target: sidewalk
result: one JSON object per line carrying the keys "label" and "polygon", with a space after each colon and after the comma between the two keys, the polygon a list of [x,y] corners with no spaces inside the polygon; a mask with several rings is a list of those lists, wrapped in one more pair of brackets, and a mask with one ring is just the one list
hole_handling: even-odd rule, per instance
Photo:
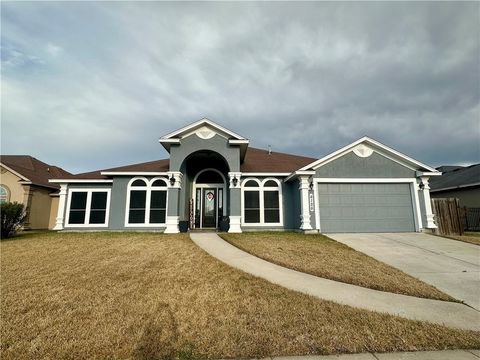
{"label": "sidewalk", "polygon": [[[231,266],[284,287],[323,299],[368,310],[387,313],[410,319],[430,322],[456,328],[480,331],[480,312],[463,304],[418,298],[409,296],[378,291],[322,278],[292,270],[266,261],[245,252],[229,244],[214,233],[191,233],[190,237],[198,246],[214,257]],[[387,358],[383,359],[397,359],[395,358]]]}
{"label": "sidewalk", "polygon": [[351,354],[338,355],[318,356],[300,356],[278,357],[265,358],[270,360],[332,360],[336,359],[341,360],[480,360],[480,350],[445,350],[443,351],[406,352],[388,353],[373,353]]}

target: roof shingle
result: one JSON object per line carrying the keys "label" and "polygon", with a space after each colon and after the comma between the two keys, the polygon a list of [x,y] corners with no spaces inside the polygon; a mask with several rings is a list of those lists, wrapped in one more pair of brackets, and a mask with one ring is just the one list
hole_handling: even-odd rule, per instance
{"label": "roof shingle", "polygon": [[[290,173],[299,169],[304,166],[309,164],[317,159],[307,157],[275,152],[270,153],[266,150],[249,147],[246,153],[244,161],[241,165],[241,172],[248,172],[281,173]],[[90,179],[95,180],[108,179],[109,177],[101,174],[101,172],[165,172],[169,171],[169,159],[158,160],[118,167],[77,174],[73,175],[71,174],[61,178],[68,179]]]}
{"label": "roof shingle", "polygon": [[0,155],[0,163],[11,169],[31,181],[34,185],[51,188],[58,189],[60,185],[49,183],[48,179],[59,178],[65,178],[73,175],[65,170],[59,167],[47,164],[29,155]]}

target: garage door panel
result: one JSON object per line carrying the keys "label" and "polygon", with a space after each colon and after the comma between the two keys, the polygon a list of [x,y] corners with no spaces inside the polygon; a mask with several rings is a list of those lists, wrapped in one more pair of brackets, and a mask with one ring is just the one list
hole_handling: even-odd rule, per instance
{"label": "garage door panel", "polygon": [[319,196],[320,220],[322,232],[392,232],[415,231],[415,227],[412,196],[409,183],[344,183],[340,184],[328,183],[318,184]]}

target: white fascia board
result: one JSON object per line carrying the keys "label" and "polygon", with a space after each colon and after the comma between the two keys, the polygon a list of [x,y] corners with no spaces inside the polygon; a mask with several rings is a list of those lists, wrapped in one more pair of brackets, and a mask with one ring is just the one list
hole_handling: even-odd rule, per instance
{"label": "white fascia board", "polygon": [[161,143],[180,144],[180,139],[177,138],[167,139],[160,138],[159,141]]}
{"label": "white fascia board", "polygon": [[442,175],[442,172],[437,171],[435,172],[425,172],[417,171],[416,174],[417,177],[426,176],[438,176]]}
{"label": "white fascia board", "polygon": [[428,171],[433,173],[438,172],[437,170],[412,158],[402,153],[383,144],[377,141],[367,137],[364,137],[366,141],[385,150],[394,154],[400,158],[406,160],[406,161],[411,163],[428,170]]}
{"label": "white fascia board", "polygon": [[23,185],[29,185],[33,183],[30,181],[24,181],[22,180],[17,182]]}
{"label": "white fascia board", "polygon": [[52,183],[61,183],[59,184],[68,183],[113,183],[113,180],[99,179],[49,179],[49,182]]}
{"label": "white fascia board", "polygon": [[19,177],[24,181],[32,183],[31,182],[31,180],[30,180],[24,176],[14,170],[2,163],[0,163],[0,165],[15,175]]}
{"label": "white fascia board", "polygon": [[229,139],[229,144],[234,145],[236,145],[249,144],[249,140],[245,139]]}
{"label": "white fascia board", "polygon": [[175,131],[168,134],[160,138],[160,142],[166,139],[172,138],[180,135],[190,130],[205,124],[209,125],[215,129],[219,130],[224,133],[230,136],[239,140],[245,140],[245,138],[217,124],[206,118],[197,121],[193,123]]}
{"label": "white fascia board", "polygon": [[285,180],[285,181],[289,181],[303,175],[304,176],[310,176],[315,175],[315,171],[305,170],[300,169],[300,170],[294,172],[289,175]]}
{"label": "white fascia board", "polygon": [[437,170],[431,167],[413,159],[404,154],[397,151],[381,143],[366,136],[365,136],[352,143],[326,156],[307,165],[299,170],[317,169],[329,160],[335,157],[338,157],[346,153],[352,149],[356,146],[364,142],[368,143],[371,145],[394,155],[407,163],[413,164],[417,166],[425,169],[436,174]]}
{"label": "white fascia board", "polygon": [[131,175],[138,176],[142,175],[145,176],[151,175],[153,176],[164,175],[168,175],[168,173],[166,172],[125,172],[117,171],[119,172],[111,171],[103,171],[102,170],[101,175],[108,176],[114,176],[118,175],[123,176],[127,176]]}
{"label": "white fascia board", "polygon": [[278,172],[280,173],[256,172],[242,172],[242,177],[253,176],[260,176],[265,177],[272,176],[272,177],[276,176],[281,177],[285,177],[291,174],[287,172],[283,173]]}

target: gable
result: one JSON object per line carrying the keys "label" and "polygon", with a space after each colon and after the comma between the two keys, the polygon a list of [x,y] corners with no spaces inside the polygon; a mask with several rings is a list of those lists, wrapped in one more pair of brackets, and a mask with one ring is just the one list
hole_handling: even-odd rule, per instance
{"label": "gable", "polygon": [[424,172],[430,175],[440,175],[441,173],[434,169],[428,166],[379,142],[368,137],[364,137],[356,141],[302,168],[301,171],[316,170],[321,167],[350,152],[352,152],[359,157],[367,158],[374,153],[377,153],[405,167],[414,171]]}
{"label": "gable", "polygon": [[315,174],[316,177],[331,178],[410,178],[415,177],[415,171],[396,162],[374,151],[368,156],[358,156],[355,152],[351,151],[341,156],[316,169]]}

